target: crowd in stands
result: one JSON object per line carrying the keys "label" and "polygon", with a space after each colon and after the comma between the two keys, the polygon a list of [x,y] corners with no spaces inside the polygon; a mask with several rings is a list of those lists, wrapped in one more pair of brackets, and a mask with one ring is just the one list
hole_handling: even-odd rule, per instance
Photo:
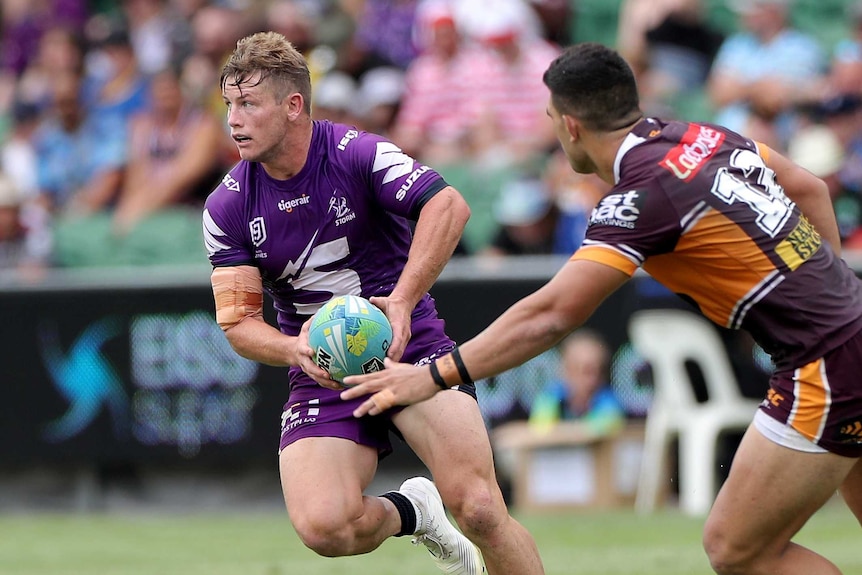
{"label": "crowd in stands", "polygon": [[[3,0],[0,34],[0,267],[36,271],[49,267],[201,263],[200,210],[203,199],[238,158],[228,134],[218,80],[223,61],[240,37],[265,28],[283,33],[306,55],[313,75],[313,117],[351,124],[384,135],[420,161],[434,167],[469,200],[474,211],[458,253],[487,257],[514,254],[570,254],[579,246],[592,206],[609,187],[595,177],[573,174],[561,153],[546,115],[547,95],[541,75],[566,43],[596,39],[582,33],[592,0],[81,0]],[[612,41],[636,71],[646,114],[722,123],[789,156],[830,183],[843,239],[850,248],[862,245],[862,2],[842,2],[841,33],[829,40],[799,25],[797,6],[813,0],[613,0],[616,29]]]}

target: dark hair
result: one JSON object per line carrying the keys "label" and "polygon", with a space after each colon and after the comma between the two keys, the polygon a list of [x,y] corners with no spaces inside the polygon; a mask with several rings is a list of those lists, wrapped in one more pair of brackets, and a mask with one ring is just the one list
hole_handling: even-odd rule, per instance
{"label": "dark hair", "polygon": [[260,73],[254,84],[258,84],[268,80],[271,83],[276,100],[280,102],[294,90],[303,96],[305,112],[311,113],[311,88],[310,73],[305,59],[283,35],[273,32],[259,32],[238,41],[236,48],[222,69],[220,84],[222,89],[228,84],[238,86],[249,84],[257,73]]}
{"label": "dark hair", "polygon": [[560,112],[577,118],[590,129],[600,131],[612,131],[628,126],[641,116],[636,82],[631,68],[617,52],[598,43],[580,43],[569,47],[552,62],[543,76],[543,81],[550,90],[554,107]]}

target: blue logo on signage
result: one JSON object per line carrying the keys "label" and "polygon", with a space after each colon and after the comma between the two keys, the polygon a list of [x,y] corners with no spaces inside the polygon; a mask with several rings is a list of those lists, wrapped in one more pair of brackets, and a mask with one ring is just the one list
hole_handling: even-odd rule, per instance
{"label": "blue logo on signage", "polygon": [[56,330],[43,327],[41,335],[43,360],[56,388],[69,403],[66,413],[46,425],[44,435],[48,441],[59,442],[72,438],[87,428],[106,406],[109,410],[117,435],[124,436],[128,423],[128,398],[123,388],[121,379],[102,351],[103,345],[121,332],[122,326],[117,318],[104,318],[87,327],[64,354]]}

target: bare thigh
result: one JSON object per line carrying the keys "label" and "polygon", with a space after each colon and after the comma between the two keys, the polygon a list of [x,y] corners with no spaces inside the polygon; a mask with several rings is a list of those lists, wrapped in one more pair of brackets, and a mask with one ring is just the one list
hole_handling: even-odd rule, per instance
{"label": "bare thigh", "polygon": [[282,488],[288,513],[294,523],[307,521],[339,523],[362,512],[362,493],[371,482],[376,471],[378,455],[376,449],[360,445],[346,439],[331,437],[308,437],[297,441],[284,448],[280,454],[279,463]]}
{"label": "bare thigh", "polygon": [[862,525],[862,460],[858,460],[845,480],[841,487],[841,493],[845,501],[860,523]]}
{"label": "bare thigh", "polygon": [[[407,442],[432,473],[433,478],[448,506],[455,507],[466,496],[466,492],[475,490],[478,485],[485,485],[486,495],[496,498],[499,493],[487,431],[476,400],[464,393],[453,390],[440,393],[428,400],[409,407],[397,415],[393,420]],[[501,494],[497,503],[504,508]]]}
{"label": "bare thigh", "polygon": [[705,531],[706,552],[745,558],[773,556],[782,553],[791,539],[814,513],[834,494],[857,460],[830,453],[809,453],[790,449],[772,442],[751,426],[746,433],[734,459],[729,476],[718,496],[708,519]]}

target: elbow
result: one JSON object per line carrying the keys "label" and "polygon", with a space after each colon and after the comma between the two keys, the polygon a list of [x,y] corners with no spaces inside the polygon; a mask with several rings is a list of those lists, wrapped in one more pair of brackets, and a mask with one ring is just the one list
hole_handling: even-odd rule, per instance
{"label": "elbow", "polygon": [[459,193],[455,212],[457,224],[463,229],[469,220],[472,214],[471,208],[464,198]]}

